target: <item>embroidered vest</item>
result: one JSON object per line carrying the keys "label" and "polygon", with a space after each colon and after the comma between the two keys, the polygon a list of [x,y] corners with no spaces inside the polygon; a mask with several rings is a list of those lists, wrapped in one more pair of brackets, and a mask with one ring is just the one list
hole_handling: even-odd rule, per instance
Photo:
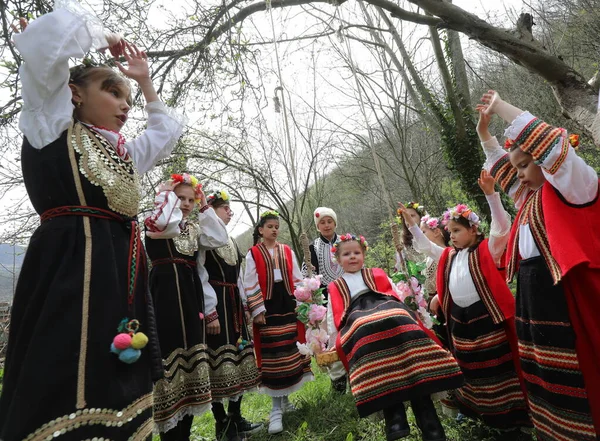
{"label": "embroidered vest", "polygon": [[[342,276],[328,285],[329,299],[331,303],[335,326],[339,332],[344,323],[351,302],[351,298],[348,286]],[[364,282],[371,291],[384,295],[390,296],[399,299],[393,288],[386,273],[381,269],[375,267],[370,269],[362,269],[361,271]]]}
{"label": "embroidered vest", "polygon": [[512,280],[517,271],[520,258],[519,251],[519,226],[528,224],[535,242],[550,271],[552,277],[555,284],[559,283],[569,270],[580,264],[587,264],[594,268],[600,268],[600,235],[598,231],[597,223],[600,218],[600,206],[597,202],[599,196],[589,203],[581,205],[571,204],[547,181],[541,188],[531,194],[519,211],[513,224],[507,248],[507,280]]}
{"label": "embroidered vest", "polygon": [[274,251],[274,255],[272,258],[265,244],[261,243],[251,248],[252,256],[255,262],[258,276],[259,284],[264,300],[270,300],[272,296],[272,292],[274,283],[274,259],[277,259],[277,266],[281,271],[283,281],[289,295],[293,295],[294,290],[293,283],[293,258],[291,250],[287,245],[277,243]]}
{"label": "embroidered vest", "polygon": [[[497,268],[488,247],[488,239],[484,239],[475,250],[469,253],[468,261],[469,271],[477,291],[482,301],[495,324],[500,323],[514,316],[516,307],[515,300],[506,283],[504,270]],[[453,261],[457,253],[454,248],[449,247],[444,250],[438,265],[437,285],[439,300],[446,317],[450,317],[451,299],[449,288],[449,279]]]}

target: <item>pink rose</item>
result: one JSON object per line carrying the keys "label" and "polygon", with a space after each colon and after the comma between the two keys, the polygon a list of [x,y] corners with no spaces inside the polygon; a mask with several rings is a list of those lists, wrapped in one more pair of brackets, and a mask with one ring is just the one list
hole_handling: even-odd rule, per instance
{"label": "pink rose", "polygon": [[309,322],[313,325],[314,325],[318,322],[322,321],[325,317],[327,310],[327,308],[321,305],[312,304],[308,314]]}
{"label": "pink rose", "polygon": [[409,286],[406,282],[402,281],[400,281],[396,285],[400,295],[400,300],[403,301],[412,294]]}
{"label": "pink rose", "polygon": [[321,284],[320,280],[321,276],[319,275],[306,280],[305,278],[304,282],[305,286],[311,291],[315,291],[319,289]]}
{"label": "pink rose", "polygon": [[297,287],[295,291],[294,290],[294,295],[297,300],[301,302],[305,302],[311,299],[312,299],[312,292],[307,288],[306,287],[301,285],[301,286]]}

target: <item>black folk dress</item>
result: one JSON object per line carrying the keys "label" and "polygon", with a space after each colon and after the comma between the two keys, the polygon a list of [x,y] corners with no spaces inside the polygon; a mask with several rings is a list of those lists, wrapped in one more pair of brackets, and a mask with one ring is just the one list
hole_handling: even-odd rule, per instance
{"label": "black folk dress", "polygon": [[[228,245],[214,250],[207,250],[204,266],[208,273],[209,283],[215,292],[217,299],[217,311],[219,318],[221,332],[217,335],[208,335],[207,340],[210,364],[211,390],[213,401],[219,401],[226,399],[236,400],[245,392],[257,388],[260,384],[260,373],[257,366],[252,343],[252,338],[248,330],[242,298],[240,294],[239,284],[242,258],[236,243],[230,237]],[[244,344],[238,344],[240,337]]]}
{"label": "black folk dress", "polygon": [[[129,154],[122,158],[102,136],[79,123],[74,123],[58,139],[41,149],[33,148],[25,138],[22,153],[22,169],[27,192],[37,213],[41,215],[41,224],[32,235],[24,260],[14,298],[0,407],[0,440],[9,441],[58,439],[62,440],[82,440],[102,437],[111,440],[140,440],[148,438],[152,430],[152,380],[158,379],[162,373],[154,323],[153,305],[147,289],[147,265],[136,219],[140,194],[138,175]],[[134,364],[125,364],[109,350],[119,324],[124,318],[137,319],[150,341]]]}

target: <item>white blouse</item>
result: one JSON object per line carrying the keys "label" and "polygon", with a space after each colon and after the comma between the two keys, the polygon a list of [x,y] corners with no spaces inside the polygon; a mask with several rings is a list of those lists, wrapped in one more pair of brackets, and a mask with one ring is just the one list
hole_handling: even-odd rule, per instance
{"label": "white blouse", "polygon": [[[353,273],[345,273],[341,276],[345,281],[348,287],[351,299],[356,298],[365,293],[371,291],[365,283],[361,271],[358,271]],[[329,342],[328,347],[333,349],[338,332],[335,326],[331,302],[328,302],[327,309],[327,332],[329,336]],[[401,294],[398,290],[396,285],[388,276],[388,279],[394,291],[398,295],[399,299]]]}
{"label": "white blouse", "polygon": [[[243,286],[247,289],[259,286],[258,273],[257,274],[256,264],[252,256],[251,250],[249,250],[246,256],[246,265],[243,283]],[[292,249],[292,278],[293,276],[292,285],[295,286],[302,282],[303,278],[296,256]],[[274,276],[274,283],[283,281],[281,270],[277,268],[273,268]],[[251,312],[253,318],[266,311],[264,305],[257,308]],[[274,249],[268,249],[269,253],[273,258],[274,254]]]}
{"label": "white blouse", "polygon": [[[75,3],[69,1],[69,8],[59,8],[57,3],[54,11],[40,17],[27,26],[26,30],[14,36],[15,45],[19,51],[24,61],[19,70],[21,76],[23,104],[19,124],[19,128],[34,148],[41,149],[58,139],[71,123],[73,118],[72,94],[68,85],[69,75],[69,58],[83,58],[92,47],[96,49],[108,46],[101,23],[94,17],[77,10]],[[154,101],[146,104],[148,116],[147,128],[138,138],[126,142],[124,146],[141,174],[149,171],[157,162],[170,154],[185,126],[185,118],[159,101]],[[118,134],[107,135],[106,131],[101,132],[116,148]]]}
{"label": "white blouse", "polygon": [[[476,289],[469,269],[468,260],[469,251],[465,249],[459,251],[453,261],[449,277],[448,288],[453,301],[460,307],[465,308],[479,301],[480,297]],[[511,226],[510,215],[503,209],[499,193],[485,195],[491,211],[491,220],[488,248],[497,266],[501,266],[501,259],[509,238]],[[413,245],[416,250],[439,262],[444,248],[432,243],[425,235],[417,225],[408,228],[413,235]]]}
{"label": "white blouse", "polygon": [[[155,198],[155,208],[145,221],[147,228],[146,235],[153,239],[169,239],[180,235],[183,219],[183,215],[180,207],[180,201],[174,191],[166,190],[158,193]],[[208,284],[208,275],[204,266],[206,250],[220,248],[228,243],[228,235],[225,224],[216,214],[211,206],[207,210],[198,213],[198,245],[197,270],[204,287],[203,277]],[[204,291],[205,303],[205,315],[213,314],[216,310],[217,300],[215,292],[211,288],[210,292]]]}
{"label": "white blouse", "polygon": [[[559,142],[540,166],[547,181],[560,192],[563,197],[570,203],[579,205],[593,201],[597,197],[598,187],[598,176],[595,170],[579,157],[573,147],[569,146],[567,155],[565,160],[558,170],[552,175],[547,170],[552,167],[560,155],[562,142]],[[519,225],[519,255],[524,259],[539,256],[540,254],[532,235],[529,225]],[[483,168],[490,170],[494,163],[506,153],[500,146],[495,136],[481,144],[487,158]],[[535,117],[530,112],[522,112],[505,131],[505,136],[511,139],[515,139],[529,122]],[[509,195],[514,199],[518,185],[518,181],[509,191]],[[523,195],[519,200],[515,200],[515,204],[519,209],[524,201],[526,195]],[[566,131],[563,136],[568,137]]]}

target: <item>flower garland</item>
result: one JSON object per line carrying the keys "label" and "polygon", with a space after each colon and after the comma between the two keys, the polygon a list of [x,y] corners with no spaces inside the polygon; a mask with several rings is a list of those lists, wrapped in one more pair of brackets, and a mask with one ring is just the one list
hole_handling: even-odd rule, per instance
{"label": "flower garland", "polygon": [[278,218],[280,216],[279,212],[278,212],[274,210],[268,210],[260,214],[260,217],[263,218],[267,216],[273,216]]}
{"label": "flower garland", "polygon": [[454,207],[447,210],[443,215],[442,219],[442,223],[446,228],[450,220],[456,220],[462,217],[468,221],[470,226],[475,226],[479,227],[481,222],[479,216],[474,212],[465,204],[459,204]]}
{"label": "flower garland", "polygon": [[226,202],[230,201],[230,197],[228,194],[225,190],[218,190],[208,195],[207,198],[208,203],[212,203],[217,200],[220,199]]}
{"label": "flower garland", "polygon": [[181,174],[172,174],[170,180],[162,184],[160,190],[167,189],[173,190],[177,185],[182,184],[186,184],[190,185],[193,189],[196,197],[195,200],[196,203],[200,202],[200,196],[202,192],[202,185],[196,177],[187,173]]}
{"label": "flower garland", "polygon": [[326,318],[327,309],[324,305],[325,302],[321,285],[321,274],[310,278],[306,278],[299,284],[294,292],[294,296],[298,303],[296,310],[298,320],[306,326],[306,343],[297,343],[300,354],[313,356],[321,353],[326,350],[329,337],[327,331],[321,328],[321,324]]}
{"label": "flower garland", "polygon": [[441,223],[439,219],[435,217],[433,217],[429,215],[426,215],[421,218],[421,223],[426,225],[429,229],[433,230],[438,229]]}
{"label": "flower garland", "polygon": [[339,249],[339,244],[343,242],[354,241],[358,241],[361,246],[365,252],[368,251],[368,243],[365,238],[361,235],[357,237],[353,234],[347,233],[339,236],[339,241],[333,244],[331,248],[331,253],[335,256],[335,255]]}

